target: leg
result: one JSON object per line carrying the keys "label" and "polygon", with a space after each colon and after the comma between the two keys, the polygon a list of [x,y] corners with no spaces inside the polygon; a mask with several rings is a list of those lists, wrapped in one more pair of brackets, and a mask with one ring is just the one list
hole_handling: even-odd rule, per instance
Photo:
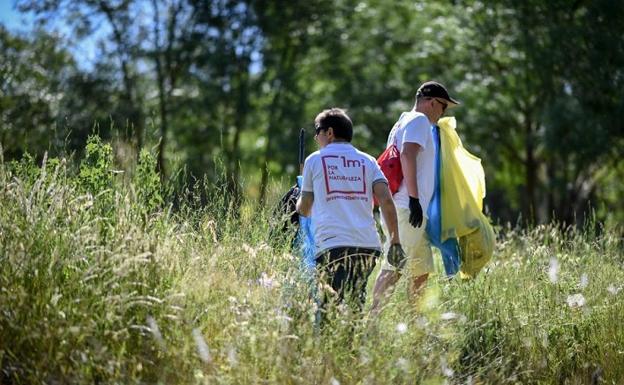
{"label": "leg", "polygon": [[326,308],[329,302],[333,302],[338,303],[345,302],[355,310],[360,311],[365,303],[366,293],[366,287],[368,278],[374,267],[375,260],[381,253],[380,251],[371,249],[362,249],[350,247],[341,247],[328,250],[319,259],[319,270],[321,273],[321,281],[330,286],[336,295],[331,299],[326,291],[322,296],[323,300],[323,308]]}
{"label": "leg", "polygon": [[[399,228],[400,240],[407,257],[407,261],[403,271],[399,272],[384,258],[382,266],[382,271],[377,280],[374,291],[373,310],[377,310],[384,292],[395,284],[403,273],[409,277],[408,290],[410,301],[415,301],[418,297],[422,288],[426,282],[429,274],[434,271],[433,259],[429,240],[426,233],[427,220],[425,218],[421,227],[415,228],[409,223],[409,210],[404,208],[397,208],[397,217]],[[384,223],[383,229],[387,239],[388,237],[387,228]]]}
{"label": "leg", "polygon": [[402,275],[398,271],[388,270],[382,270],[376,279],[373,291],[373,300],[371,310],[372,313],[376,315],[380,312],[380,307],[394,291],[394,287]]}
{"label": "leg", "polygon": [[410,302],[415,303],[419,297],[422,289],[426,282],[429,274],[425,273],[426,274],[419,275],[411,278],[409,282],[408,291]]}
{"label": "leg", "polygon": [[317,260],[317,265],[319,276],[319,283],[326,285],[320,292],[320,306],[323,312],[326,312],[329,304],[342,301],[343,295],[343,284],[347,277],[347,271],[344,262],[344,255],[345,248],[336,248],[327,250],[321,254]]}
{"label": "leg", "polygon": [[368,279],[374,268],[376,260],[382,253],[378,250],[359,248],[361,249],[352,249],[353,254],[348,257],[349,263],[349,276],[347,284],[350,285],[345,289],[347,290],[348,300],[352,302],[357,308],[357,310],[361,312],[364,306],[366,300]]}

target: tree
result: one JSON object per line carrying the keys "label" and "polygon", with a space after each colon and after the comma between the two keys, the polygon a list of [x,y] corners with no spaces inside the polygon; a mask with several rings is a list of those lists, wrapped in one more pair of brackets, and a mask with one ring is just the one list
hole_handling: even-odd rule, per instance
{"label": "tree", "polygon": [[[468,112],[467,122],[473,129],[471,138],[491,150],[486,152],[486,161],[496,166],[493,194],[512,205],[520,202],[525,220],[546,222],[554,211],[559,219],[571,224],[576,216],[580,221],[592,191],[597,170],[614,158],[613,145],[622,139],[621,122],[603,119],[607,104],[612,111],[621,111],[621,81],[622,55],[616,52],[609,63],[601,62],[599,71],[589,71],[601,56],[606,42],[621,46],[622,27],[616,22],[622,14],[622,6],[614,6],[612,2],[582,3],[532,1],[528,2],[497,1],[493,3],[467,2],[461,5],[462,12],[458,14],[467,32],[455,61],[466,65],[464,88],[471,92],[465,94],[469,103],[479,107]],[[594,140],[588,141],[586,134],[589,125],[593,128]],[[586,25],[593,25],[598,33],[589,35]],[[601,95],[588,93],[587,89],[600,90]],[[606,103],[594,103],[604,97]]]}
{"label": "tree", "polygon": [[[170,115],[172,107],[173,95],[182,74],[187,71],[191,63],[191,53],[194,48],[198,48],[201,44],[194,44],[189,35],[193,29],[192,18],[185,1],[181,0],[162,1],[158,0],[152,0],[153,21],[152,46],[146,48],[148,56],[152,58],[155,64],[155,68],[158,93],[158,100],[160,120],[160,137],[157,162],[161,177],[165,177],[165,151],[169,133]],[[166,15],[162,15],[161,8],[166,8]]]}
{"label": "tree", "polygon": [[[265,200],[271,165],[283,165],[294,159],[298,129],[304,119],[306,87],[313,82],[304,80],[300,68],[301,63],[313,45],[320,42],[320,33],[323,18],[329,17],[332,13],[331,3],[327,1],[311,1],[303,3],[297,2],[283,4],[262,0],[251,1],[258,20],[258,24],[263,36],[263,44],[261,49],[262,65],[259,82],[261,88],[266,90],[263,95],[259,95],[258,107],[266,111],[266,127],[264,136],[264,155],[260,164],[261,172],[259,199],[262,204]],[[287,167],[273,167],[274,171],[283,172]]]}
{"label": "tree", "polygon": [[75,38],[80,39],[91,36],[106,24],[109,39],[102,41],[101,47],[106,47],[107,41],[112,43],[111,53],[118,62],[121,74],[122,96],[119,107],[126,117],[133,130],[134,141],[137,148],[141,148],[143,144],[145,118],[144,117],[142,96],[138,88],[136,70],[138,46],[142,39],[138,25],[134,22],[137,18],[137,7],[142,6],[131,0],[54,0],[42,2],[35,0],[17,0],[18,9],[33,12],[37,15],[40,24],[49,24],[61,20],[72,28]]}
{"label": "tree", "polygon": [[65,91],[66,84],[77,70],[71,55],[62,48],[58,37],[52,36],[41,30],[36,30],[30,38],[13,35],[0,25],[0,144],[3,150],[5,159],[15,159],[21,157],[26,151],[39,155],[64,139],[57,129],[56,119]]}

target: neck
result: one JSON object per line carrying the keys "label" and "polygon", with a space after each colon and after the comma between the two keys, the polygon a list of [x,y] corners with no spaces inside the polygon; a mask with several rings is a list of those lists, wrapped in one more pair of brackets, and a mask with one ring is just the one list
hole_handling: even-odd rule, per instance
{"label": "neck", "polygon": [[428,119],[431,124],[436,124],[436,122],[433,118],[431,112],[429,111],[422,110],[415,106],[414,109],[414,111],[419,112],[425,115]]}

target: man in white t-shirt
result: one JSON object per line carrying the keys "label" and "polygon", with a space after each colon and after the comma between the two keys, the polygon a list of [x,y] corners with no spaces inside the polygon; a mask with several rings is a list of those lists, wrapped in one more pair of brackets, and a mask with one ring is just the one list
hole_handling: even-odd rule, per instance
{"label": "man in white t-shirt", "polygon": [[[433,127],[448,107],[457,106],[459,102],[450,97],[445,87],[438,82],[429,81],[422,84],[417,91],[415,105],[411,111],[403,113],[393,127],[388,138],[387,147],[395,144],[401,153],[401,165],[404,178],[393,198],[396,206],[400,238],[407,257],[405,261],[397,261],[386,257],[376,281],[373,294],[373,310],[377,310],[381,300],[396,283],[404,272],[410,277],[409,288],[410,298],[415,298],[434,268],[430,243],[425,230],[428,219],[426,215],[434,191],[435,161],[437,144],[434,143]],[[384,224],[384,232],[388,231]]]}
{"label": "man in white t-shirt", "polygon": [[[381,255],[381,244],[373,214],[373,195],[378,200],[383,218],[388,227],[389,253],[395,260],[404,258],[398,233],[396,211],[385,177],[373,157],[356,149],[351,143],[353,131],[351,120],[343,109],[333,108],[321,112],[315,119],[316,140],[321,148],[306,159],[304,167],[301,194],[297,202],[297,211],[302,215],[311,217],[316,249],[316,259],[321,281],[326,283],[336,292],[338,301],[346,300],[361,310],[365,300],[367,280],[375,265],[375,259]],[[328,300],[325,292],[321,299],[324,307]]]}

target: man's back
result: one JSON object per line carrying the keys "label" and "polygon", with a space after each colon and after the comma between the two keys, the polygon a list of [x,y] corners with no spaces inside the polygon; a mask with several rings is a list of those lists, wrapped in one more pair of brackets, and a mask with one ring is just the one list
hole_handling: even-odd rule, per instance
{"label": "man's back", "polygon": [[303,191],[309,191],[314,193],[314,202],[311,215],[314,227],[317,250],[321,251],[332,247],[349,246],[372,248],[380,248],[381,246],[372,212],[373,183],[379,180],[385,180],[378,167],[374,158],[367,154],[358,150],[349,143],[343,142],[330,144],[309,156],[305,163]]}

